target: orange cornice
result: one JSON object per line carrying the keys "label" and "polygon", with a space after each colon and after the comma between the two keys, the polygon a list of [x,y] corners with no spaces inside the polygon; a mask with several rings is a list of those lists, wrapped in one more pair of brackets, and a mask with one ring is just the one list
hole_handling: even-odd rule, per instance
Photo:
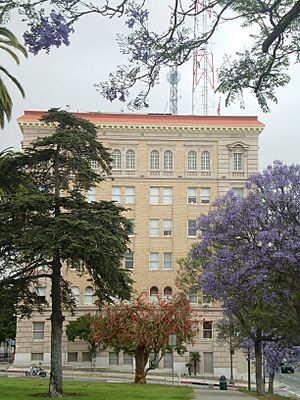
{"label": "orange cornice", "polygon": [[[174,126],[178,125],[185,126],[205,125],[209,126],[213,125],[228,126],[237,126],[258,127],[262,128],[265,125],[259,121],[256,116],[206,116],[184,115],[156,114],[121,113],[81,112],[74,112],[73,114],[79,117],[86,119],[95,124],[106,125],[153,125]],[[45,111],[26,111],[18,120],[21,124],[25,122],[38,122],[41,117],[47,112]]]}

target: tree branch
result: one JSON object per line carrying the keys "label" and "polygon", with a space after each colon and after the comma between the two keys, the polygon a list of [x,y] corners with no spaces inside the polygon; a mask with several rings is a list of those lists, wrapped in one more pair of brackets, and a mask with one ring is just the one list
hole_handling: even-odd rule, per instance
{"label": "tree branch", "polygon": [[270,35],[265,40],[262,45],[262,49],[263,53],[267,53],[270,47],[273,43],[287,28],[291,23],[299,17],[300,13],[300,0],[298,0],[290,10],[287,14],[285,14],[274,28]]}

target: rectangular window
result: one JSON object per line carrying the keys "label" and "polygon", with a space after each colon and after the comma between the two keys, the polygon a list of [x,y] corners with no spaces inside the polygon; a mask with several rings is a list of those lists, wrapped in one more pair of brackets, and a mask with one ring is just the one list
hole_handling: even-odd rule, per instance
{"label": "rectangular window", "polygon": [[241,153],[233,153],[233,170],[236,171],[242,171],[243,169],[243,154]]}
{"label": "rectangular window", "polygon": [[159,268],[159,253],[150,253],[149,256],[149,269],[152,270],[158,270]]}
{"label": "rectangular window", "polygon": [[31,353],[31,361],[39,362],[43,361],[43,353]]}
{"label": "rectangular window", "polygon": [[164,368],[172,368],[173,362],[173,353],[171,352],[166,352],[164,356]]}
{"label": "rectangular window", "polygon": [[189,289],[189,299],[190,303],[194,304],[198,304],[198,289],[192,288],[193,289]]}
{"label": "rectangular window", "polygon": [[80,271],[81,269],[80,261],[76,260],[72,260],[71,263],[71,264],[70,268],[72,269],[76,269],[74,270]]}
{"label": "rectangular window", "polygon": [[32,324],[33,330],[33,339],[44,339],[44,322],[33,322],[33,326]]}
{"label": "rectangular window", "polygon": [[116,202],[121,202],[121,188],[118,186],[113,186],[112,189],[112,200]]}
{"label": "rectangular window", "polygon": [[235,197],[239,198],[243,198],[244,194],[244,188],[242,187],[233,187],[232,190],[233,192]]}
{"label": "rectangular window", "polygon": [[163,235],[166,236],[172,236],[172,232],[173,226],[172,220],[168,219],[165,219],[163,222]]}
{"label": "rectangular window", "polygon": [[44,303],[46,300],[46,288],[44,287],[37,287],[36,290],[36,294],[38,297],[37,301],[40,303]]}
{"label": "rectangular window", "polygon": [[164,253],[164,270],[171,270],[172,268],[172,253],[168,252],[166,253]]}
{"label": "rectangular window", "polygon": [[195,188],[188,188],[188,195],[187,200],[188,204],[196,204],[197,202],[197,189]]}
{"label": "rectangular window", "polygon": [[210,321],[204,321],[203,324],[203,338],[208,338],[208,339],[212,338],[212,322]]}
{"label": "rectangular window", "polygon": [[159,220],[157,219],[150,219],[149,222],[149,236],[158,236],[159,234]]}
{"label": "rectangular window", "polygon": [[129,220],[131,223],[130,228],[128,234],[129,236],[133,236],[134,234],[134,219],[129,219]]}
{"label": "rectangular window", "polygon": [[173,188],[168,187],[164,187],[163,190],[163,204],[172,204],[173,202]]}
{"label": "rectangular window", "polygon": [[125,352],[123,354],[123,364],[126,365],[132,365],[133,363],[133,357],[132,355]]}
{"label": "rectangular window", "polygon": [[90,362],[92,361],[92,357],[90,352],[82,352],[82,361],[85,362]]}
{"label": "rectangular window", "polygon": [[197,221],[195,220],[188,220],[188,236],[196,236],[197,232]]}
{"label": "rectangular window", "polygon": [[91,187],[87,192],[87,202],[91,203],[92,202],[96,201],[96,187]]}
{"label": "rectangular window", "polygon": [[209,204],[210,202],[210,188],[201,188],[201,204]]}
{"label": "rectangular window", "polygon": [[129,252],[125,254],[125,269],[128,270],[132,270],[133,268],[133,252]]}
{"label": "rectangular window", "polygon": [[115,352],[109,352],[109,365],[119,365],[119,353]]}
{"label": "rectangular window", "polygon": [[150,204],[154,205],[155,204],[159,204],[159,187],[150,187]]}
{"label": "rectangular window", "polygon": [[202,304],[211,304],[212,297],[211,296],[207,294],[202,291]]}
{"label": "rectangular window", "polygon": [[70,363],[77,362],[78,360],[78,353],[76,352],[68,352],[67,355],[67,362]]}
{"label": "rectangular window", "polygon": [[90,160],[90,165],[93,170],[97,170],[98,168],[98,162],[96,160],[92,160],[91,162]]}
{"label": "rectangular window", "polygon": [[125,203],[128,204],[134,204],[135,198],[135,188],[133,187],[125,187]]}

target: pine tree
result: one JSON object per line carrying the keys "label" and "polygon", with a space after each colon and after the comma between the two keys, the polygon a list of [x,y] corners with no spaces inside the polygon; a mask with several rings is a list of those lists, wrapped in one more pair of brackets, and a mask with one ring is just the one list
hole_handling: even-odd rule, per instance
{"label": "pine tree", "polygon": [[[75,263],[80,265],[80,272],[88,273],[99,301],[110,301],[112,297],[129,298],[131,278],[122,266],[122,259],[127,249],[130,222],[122,215],[124,209],[113,202],[105,201],[88,203],[85,197],[86,191],[109,176],[111,159],[108,151],[97,139],[95,126],[89,122],[64,111],[52,109],[42,119],[43,123],[48,126],[52,134],[38,139],[25,152],[24,156],[18,156],[17,168],[27,174],[30,184],[27,192],[18,192],[0,205],[0,249],[2,281],[9,282],[23,282],[23,287],[31,287],[37,284],[39,277],[45,277],[49,279],[51,287],[51,367],[49,389],[49,397],[59,397],[63,396],[62,367],[63,306],[71,306],[71,299],[69,285],[62,276],[62,265]],[[91,168],[91,160],[99,166],[97,171]]]}

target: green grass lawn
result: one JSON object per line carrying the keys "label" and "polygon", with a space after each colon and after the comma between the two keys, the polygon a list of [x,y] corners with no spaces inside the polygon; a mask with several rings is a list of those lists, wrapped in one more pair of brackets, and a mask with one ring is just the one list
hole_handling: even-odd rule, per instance
{"label": "green grass lawn", "polygon": [[[112,383],[92,382],[66,381],[64,383],[65,399],[72,400],[151,400],[155,399],[164,400],[189,400],[193,398],[193,389],[186,387],[180,387],[165,385],[155,385],[149,384],[143,385]],[[36,378],[25,378],[0,378],[0,400],[45,400],[48,387],[48,379]]]}

